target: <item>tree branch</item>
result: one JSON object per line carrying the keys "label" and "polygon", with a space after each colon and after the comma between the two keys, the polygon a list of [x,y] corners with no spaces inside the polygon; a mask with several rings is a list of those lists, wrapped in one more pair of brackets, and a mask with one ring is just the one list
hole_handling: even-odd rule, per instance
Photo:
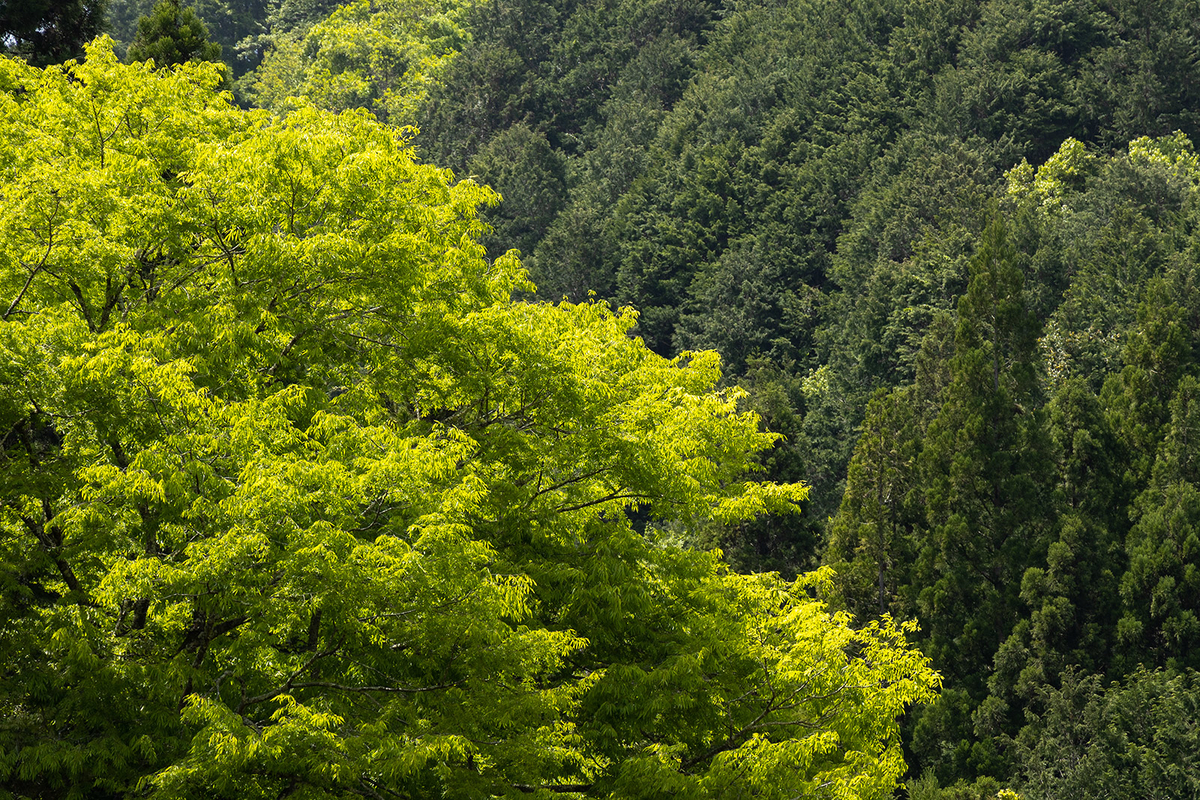
{"label": "tree branch", "polygon": [[556,793],[582,793],[590,790],[594,784],[545,784],[537,786],[526,784],[511,784],[513,788],[525,793],[533,793],[540,790],[548,791]]}
{"label": "tree branch", "polygon": [[592,506],[615,500],[628,499],[636,499],[651,500],[656,499],[654,496],[641,494],[623,494],[615,492],[600,498],[570,506],[560,507],[554,510],[559,513],[565,513],[583,509]]}

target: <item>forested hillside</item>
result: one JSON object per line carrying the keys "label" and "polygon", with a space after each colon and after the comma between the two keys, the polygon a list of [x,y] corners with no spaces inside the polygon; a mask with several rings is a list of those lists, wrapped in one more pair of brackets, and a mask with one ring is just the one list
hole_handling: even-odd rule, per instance
{"label": "forested hillside", "polygon": [[[519,674],[534,684],[549,669],[568,706],[593,690],[564,677],[574,641],[612,634],[567,597],[570,580],[622,581],[516,536],[502,519],[532,519],[544,484],[574,512],[608,494],[622,512],[569,524],[619,526],[626,559],[643,564],[718,548],[725,566],[676,566],[692,585],[771,571],[811,592],[865,626],[915,621],[914,640],[943,678],[939,699],[910,708],[901,721],[909,798],[992,798],[1011,789],[1026,798],[1200,797],[1200,262],[1200,3],[1196,0],[430,0],[181,0],[170,19],[192,12],[222,49],[157,60],[224,59],[224,84],[247,117],[306,125],[317,113],[365,110],[403,142],[414,169],[436,164],[437,197],[494,189],[457,208],[484,268],[511,276],[495,303],[584,315],[615,341],[632,335],[673,369],[704,371],[687,391],[728,404],[713,419],[756,420],[761,432],[700,427],[719,467],[695,478],[708,488],[686,502],[662,488],[677,456],[698,470],[696,452],[672,450],[609,487],[603,473],[636,416],[651,447],[654,414],[677,435],[669,410],[601,411],[566,400],[537,414],[586,415],[581,429],[616,437],[556,450],[557,478],[544,478],[528,438],[507,461],[514,440],[491,437],[490,378],[459,390],[465,366],[428,368],[429,387],[385,391],[442,393],[432,412],[410,399],[405,425],[450,425],[482,448],[447,464],[487,463],[488,491],[510,495],[466,524],[530,579],[539,624],[565,635]],[[523,782],[501,767],[489,791],[742,797],[717,779],[723,764],[695,728],[654,744],[617,726],[609,705],[554,731],[570,769]],[[569,325],[504,317],[447,362],[534,364]],[[363,358],[346,342],[378,338],[355,328],[297,360],[288,379],[335,399]],[[120,58],[139,59],[154,40],[196,34],[137,25],[155,13],[153,0],[108,0],[104,12]],[[709,646],[681,635],[668,655],[629,642],[646,677],[646,696],[703,691],[670,670],[682,651]],[[786,495],[728,514],[701,507],[732,487],[744,466]],[[700,783],[637,779],[599,764],[649,747]],[[3,302],[6,323],[38,285],[26,254]],[[7,19],[5,47],[40,64],[63,60],[62,42],[44,59]],[[886,776],[829,796],[874,797],[892,792]],[[645,383],[635,403],[672,400],[671,380]],[[205,246],[232,264],[244,255],[237,235]],[[617,636],[587,669],[629,660]],[[651,591],[627,609],[655,625]],[[741,605],[704,608],[727,630]],[[564,435],[545,415],[521,436]],[[516,390],[522,416],[549,387]],[[174,165],[161,173],[171,192],[190,183]],[[259,327],[289,318],[266,300]],[[80,299],[83,317],[121,304]],[[283,177],[259,194],[300,191]],[[0,87],[18,104],[26,77]],[[204,375],[200,354],[170,349]],[[516,337],[495,352],[483,347],[489,336]],[[361,314],[385,281],[352,302]],[[557,603],[584,616],[550,621]],[[760,776],[736,791],[761,792],[770,779]],[[670,598],[702,595],[675,581]],[[204,391],[241,384],[210,376]],[[263,355],[261,369],[284,369],[278,356]],[[384,411],[359,409],[363,426]],[[639,349],[638,364],[661,364]]]}

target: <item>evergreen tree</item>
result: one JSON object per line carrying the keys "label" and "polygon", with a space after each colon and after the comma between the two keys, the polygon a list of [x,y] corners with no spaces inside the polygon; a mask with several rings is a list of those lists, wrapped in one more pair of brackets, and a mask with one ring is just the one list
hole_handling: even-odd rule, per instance
{"label": "evergreen tree", "polygon": [[1124,349],[1124,365],[1119,373],[1110,374],[1105,383],[1102,396],[1108,412],[1128,456],[1126,479],[1136,492],[1147,485],[1156,456],[1170,420],[1169,403],[1180,377],[1192,367],[1192,336],[1185,311],[1177,302],[1170,285],[1163,278],[1153,278],[1146,283],[1137,311],[1137,325],[1131,332]]}
{"label": "evergreen tree", "polygon": [[1140,495],[1134,507],[1135,522],[1127,539],[1129,567],[1120,584],[1124,610],[1118,630],[1126,666],[1140,662],[1150,667],[1200,667],[1200,481],[1200,382],[1192,375],[1183,376],[1170,402],[1171,420],[1154,466],[1150,486]]}
{"label": "evergreen tree", "polygon": [[[257,66],[266,43],[272,39],[272,32],[280,4],[275,0],[185,0],[207,28],[211,40],[221,46],[223,58],[236,78]],[[117,0],[110,3],[108,16],[116,52],[123,56],[127,55],[129,47],[137,37],[139,20],[143,17],[151,16],[159,0]]]}
{"label": "evergreen tree", "polygon": [[1057,486],[1055,501],[1057,535],[1047,548],[1045,565],[1028,567],[1021,579],[1021,600],[1029,610],[1027,616],[1018,623],[996,657],[988,688],[995,702],[1017,710],[1036,699],[1045,686],[1059,686],[1059,677],[1069,666],[1102,673],[1110,668],[1119,607],[1114,601],[1125,563],[1123,546],[1128,498],[1122,479],[1122,451],[1099,402],[1081,377],[1070,380],[1049,404],[1050,432],[1056,462]]}
{"label": "evergreen tree", "polygon": [[1096,798],[1193,798],[1200,795],[1200,729],[1194,723],[1200,713],[1200,673],[1190,670],[1175,672],[1139,669],[1122,682],[1108,683],[1100,675],[1084,675],[1072,670],[1063,676],[1061,689],[1045,690],[1018,741],[1021,796],[1032,800],[1092,800]]}
{"label": "evergreen tree", "polygon": [[40,66],[62,62],[82,55],[84,45],[104,29],[107,0],[21,0],[0,3],[0,55],[8,55],[26,59],[31,65]]}
{"label": "evergreen tree", "polygon": [[960,300],[950,383],[937,417],[930,427],[922,456],[930,531],[918,558],[919,604],[934,661],[976,697],[983,697],[986,676],[996,651],[1020,616],[1019,586],[1025,570],[1043,559],[1052,521],[1049,445],[1038,385],[1037,325],[1024,302],[1021,277],[1001,218],[997,215],[984,235],[965,296]]}
{"label": "evergreen tree", "polygon": [[964,36],[954,70],[944,74],[940,90],[950,96],[943,101],[947,106],[953,102],[958,112],[933,121],[941,127],[960,126],[960,134],[977,133],[992,141],[1011,138],[1032,161],[1039,162],[1048,157],[1068,136],[1085,137],[1083,99],[1075,85],[1088,66],[1087,57],[1093,49],[1105,43],[1106,15],[1092,0],[994,0],[980,5],[980,23]]}
{"label": "evergreen tree", "polygon": [[1086,115],[1097,139],[1107,146],[1117,148],[1136,136],[1166,136],[1178,130],[1193,138],[1200,133],[1200,19],[1195,0],[1160,0],[1153,2],[1138,0],[1113,0],[1104,4],[1108,34],[1104,43],[1087,56],[1091,67],[1080,74],[1081,97],[1087,98]]}
{"label": "evergreen tree", "polygon": [[485,215],[494,232],[484,240],[490,251],[499,253],[511,247],[530,254],[564,204],[566,192],[565,159],[549,145],[545,135],[520,122],[495,136],[467,162],[470,173],[502,194],[501,206]]}
{"label": "evergreen tree", "polygon": [[207,27],[191,7],[182,5],[182,0],[161,0],[149,15],[139,19],[137,36],[129,48],[128,57],[131,61],[152,60],[157,67],[182,64],[191,61],[220,61],[221,46],[210,40]]}
{"label": "evergreen tree", "polygon": [[914,388],[890,391],[879,389],[869,404],[849,472],[839,512],[831,523],[829,547],[824,560],[834,567],[841,596],[847,607],[861,619],[879,617],[888,612],[899,618],[911,617],[914,610],[900,592],[910,588],[917,533],[925,519],[918,464],[921,442]]}

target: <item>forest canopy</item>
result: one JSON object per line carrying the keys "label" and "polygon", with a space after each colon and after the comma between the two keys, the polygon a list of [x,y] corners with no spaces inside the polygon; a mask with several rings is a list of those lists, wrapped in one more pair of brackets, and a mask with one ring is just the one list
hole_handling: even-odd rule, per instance
{"label": "forest canopy", "polygon": [[298,102],[284,118],[232,106],[214,64],[121,65],[103,39],[78,63],[43,70],[0,59],[0,487],[0,784],[19,797],[560,797],[889,797],[904,769],[897,718],[912,703],[933,700],[940,678],[889,618],[858,627],[813,597],[831,589],[827,570],[795,579],[733,573],[715,553],[677,547],[669,534],[681,526],[737,524],[763,513],[792,514],[808,493],[806,485],[753,480],[757,456],[776,440],[721,382],[719,357],[699,350],[664,359],[629,334],[637,315],[598,302],[539,304],[513,297],[532,288],[515,254],[486,258],[478,209],[497,200],[491,190],[415,160],[408,136],[358,111],[335,115]]}
{"label": "forest canopy", "polygon": [[[777,571],[795,604],[819,596],[840,626],[920,624],[910,638],[945,680],[936,702],[910,707],[900,726],[909,800],[994,800],[1001,789],[1034,800],[1103,796],[1193,798],[1200,794],[1199,734],[1186,724],[1200,705],[1200,393],[1200,0],[109,0],[0,9],[0,45],[47,73],[5,65],[7,107],[26,115],[3,155],[8,294],[0,306],[13,346],[6,386],[37,380],[10,401],[6,470],[33,452],[40,466],[10,483],[22,497],[62,491],[42,512],[11,510],[8,532],[38,542],[37,519],[60,519],[68,545],[104,555],[88,581],[120,562],[113,537],[153,530],[165,563],[218,528],[284,514],[300,529],[375,533],[355,512],[415,537],[452,487],[462,536],[481,544],[487,581],[529,578],[522,611],[476,616],[559,636],[534,684],[562,686],[619,656],[659,681],[671,654],[708,652],[692,623],[737,628],[742,613],[697,610],[704,581]],[[213,664],[217,652],[259,624],[192,584],[167,591],[158,573],[104,600],[120,642],[163,634],[120,664],[201,656],[197,674],[229,708],[286,684]],[[729,756],[659,734],[662,719],[700,719],[697,707],[624,674],[632,704],[555,705],[571,726],[555,753],[598,753],[597,713],[616,731],[602,752],[614,764],[646,745],[691,776]],[[220,56],[237,109],[176,86],[179,105],[115,79],[111,89],[136,101],[27,102],[86,66],[64,64],[106,23],[118,58],[172,74],[175,62]],[[402,500],[357,488],[339,511],[253,510],[266,486],[304,486],[294,496],[333,497],[335,480],[311,463],[372,464],[374,450],[343,431],[381,423],[434,472]],[[56,609],[84,570],[50,537],[47,560],[9,572],[13,591]],[[14,747],[70,740],[40,688],[38,667],[26,667],[21,688],[42,710],[18,723]],[[571,761],[555,785],[615,792],[611,763]],[[78,348],[114,349],[176,371],[140,382]],[[328,632],[328,612],[297,612],[287,634],[293,671],[310,627]],[[54,668],[48,623],[13,640]],[[633,577],[661,588],[604,594],[567,588]],[[126,388],[105,394],[80,371],[87,362],[124,378]],[[581,608],[619,608],[623,626],[652,625],[655,645]],[[154,480],[135,490],[85,472],[83,463]],[[499,756],[472,749],[438,762],[487,771]],[[564,526],[579,549],[548,555],[546,532]],[[617,562],[597,547],[614,528],[623,532]],[[277,597],[268,549],[257,591]],[[149,596],[181,600],[168,626]],[[163,405],[164,387],[203,406]],[[653,724],[627,710],[657,702]],[[220,438],[234,419],[250,439]],[[214,485],[230,495],[205,511]],[[210,73],[187,66],[193,88]]]}

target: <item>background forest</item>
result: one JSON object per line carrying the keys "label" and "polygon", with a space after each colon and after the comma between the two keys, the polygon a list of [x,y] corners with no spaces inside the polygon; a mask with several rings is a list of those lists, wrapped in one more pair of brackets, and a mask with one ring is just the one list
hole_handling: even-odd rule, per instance
{"label": "background forest", "polygon": [[[711,521],[663,531],[683,544],[718,548],[738,572],[780,571],[785,577],[831,565],[831,602],[864,623],[885,616],[920,622],[916,641],[945,679],[940,698],[904,718],[909,798],[984,798],[1008,786],[1029,798],[1200,797],[1200,311],[1200,4],[1194,0],[407,0],[182,0],[108,0],[105,23],[120,56],[137,59],[174,40],[177,58],[223,59],[236,102],[288,114],[297,95],[331,112],[362,107],[390,126],[411,126],[418,158],[495,188],[503,202],[484,210],[488,258],[518,249],[541,299],[603,300],[638,311],[634,333],[661,356],[711,348],[721,354],[724,385],[745,388],[744,404],[784,437],[759,457],[769,480],[809,484],[803,515],[763,515],[731,526]],[[221,51],[186,42],[185,15],[202,21]],[[18,37],[4,40],[18,54],[35,46]],[[173,24],[141,22],[171,12]]]}

